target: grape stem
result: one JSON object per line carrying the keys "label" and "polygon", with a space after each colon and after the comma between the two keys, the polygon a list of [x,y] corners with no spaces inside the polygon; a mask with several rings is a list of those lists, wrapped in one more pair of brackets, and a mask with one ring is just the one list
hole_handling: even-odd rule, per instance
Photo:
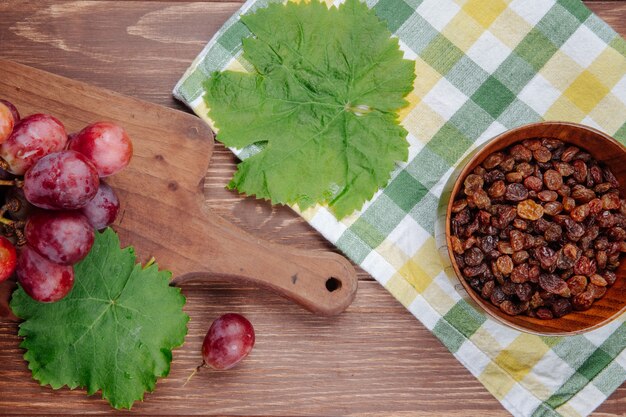
{"label": "grape stem", "polygon": [[22,188],[23,186],[23,180],[15,179],[11,180],[0,180],[0,186],[14,186],[18,188]]}
{"label": "grape stem", "polygon": [[196,375],[201,369],[202,368],[206,366],[206,362],[204,360],[201,365],[200,365],[192,372],[183,385],[184,388],[194,375]]}

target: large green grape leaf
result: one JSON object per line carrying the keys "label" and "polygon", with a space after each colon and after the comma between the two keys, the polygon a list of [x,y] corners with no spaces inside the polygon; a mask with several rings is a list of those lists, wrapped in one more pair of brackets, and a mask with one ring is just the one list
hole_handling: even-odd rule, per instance
{"label": "large green grape leaf", "polygon": [[384,23],[360,0],[348,0],[338,7],[330,8],[316,0],[305,3],[273,4],[241,19],[255,37],[243,39],[243,57],[255,67],[252,73],[230,71],[216,72],[205,83],[205,99],[209,108],[209,115],[218,130],[218,140],[231,147],[242,148],[256,143],[263,150],[240,163],[229,187],[277,203],[297,204],[303,210],[316,203],[327,204],[340,219],[357,209],[388,181],[395,162],[406,160],[408,154],[407,131],[399,125],[397,111],[407,104],[404,98],[411,90],[414,78],[414,62],[404,59],[396,38],[390,38],[391,34]]}
{"label": "large green grape leaf", "polygon": [[75,266],[75,283],[71,292],[60,301],[48,304],[34,301],[20,287],[14,292],[11,303],[12,312],[24,320],[20,325],[19,333],[24,339],[20,346],[26,350],[25,357],[34,378],[44,385],[57,389],[65,385],[70,388],[85,387],[90,395],[102,389],[102,395],[114,408],[131,408],[134,401],[143,399],[144,391],[154,391],[157,378],[168,375],[172,358],[171,350],[183,344],[189,318],[182,309],[186,301],[179,289],[168,286],[171,273],[159,270],[156,264],[143,268],[138,264],[132,248],[121,249],[118,237],[110,228],[101,233],[96,233],[96,239],[88,256]]}

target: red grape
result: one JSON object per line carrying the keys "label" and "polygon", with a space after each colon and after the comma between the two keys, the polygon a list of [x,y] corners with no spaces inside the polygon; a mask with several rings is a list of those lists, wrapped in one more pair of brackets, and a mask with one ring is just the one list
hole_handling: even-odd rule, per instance
{"label": "red grape", "polygon": [[225,370],[234,366],[248,355],[254,346],[255,340],[255,335],[254,330],[250,322],[244,317],[238,314],[230,313],[222,316],[213,322],[204,340],[202,348],[202,353],[205,363],[217,370]]}
{"label": "red grape", "polygon": [[44,302],[54,302],[59,300],[66,296],[73,287],[74,279],[74,272],[72,266],[59,265],[48,260],[40,255],[33,249],[30,246],[26,245],[21,248],[18,258],[16,270],[19,282],[27,294],[37,301]]}
{"label": "red grape", "polygon": [[16,107],[10,102],[8,100],[0,99],[0,103],[1,103],[7,106],[11,112],[13,116],[14,122],[16,125],[20,120],[20,115]]}
{"label": "red grape", "polygon": [[11,242],[6,238],[4,236],[0,236],[0,282],[7,280],[13,273],[16,267],[16,252],[15,248]]}
{"label": "red grape", "polygon": [[97,193],[99,181],[97,173],[93,165],[83,154],[70,150],[48,154],[39,160],[26,174],[24,178],[24,192],[28,201],[36,206],[47,209],[77,209],[86,205]]}
{"label": "red grape", "polygon": [[27,243],[41,255],[53,262],[64,265],[72,265],[84,258],[89,253],[94,241],[94,230],[85,216],[78,211],[43,211],[28,218],[24,231]]}
{"label": "red grape", "polygon": [[99,188],[94,198],[87,203],[81,210],[91,224],[95,229],[100,230],[106,227],[114,222],[117,216],[120,206],[119,200],[113,189],[104,182],[100,182]]}
{"label": "red grape", "polygon": [[67,140],[67,135],[63,124],[58,120],[52,116],[44,114],[34,114],[22,119],[15,127],[13,132],[5,142],[0,145],[0,155],[8,165],[11,173],[18,175],[22,175],[41,158],[49,153],[59,151],[63,149]]}
{"label": "red grape", "polygon": [[6,141],[12,133],[14,126],[16,122],[10,108],[6,105],[0,102],[0,142]]}
{"label": "red grape", "polygon": [[77,151],[88,157],[93,163],[97,170],[100,177],[105,177],[116,173],[129,164],[133,150],[131,140],[123,128],[111,122],[96,122],[86,127],[78,133],[76,137],[71,140],[70,149]]}

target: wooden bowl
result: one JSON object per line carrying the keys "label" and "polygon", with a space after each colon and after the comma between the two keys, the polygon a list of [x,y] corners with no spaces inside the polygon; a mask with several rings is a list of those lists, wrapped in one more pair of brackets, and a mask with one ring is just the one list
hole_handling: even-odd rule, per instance
{"label": "wooden bowl", "polygon": [[526,316],[509,316],[476,293],[464,279],[454,257],[451,242],[451,216],[454,199],[462,189],[465,177],[489,155],[522,140],[532,138],[556,138],[581,148],[588,152],[598,161],[608,166],[620,182],[620,197],[626,196],[626,148],[608,135],[589,127],[573,123],[559,122],[542,122],[523,126],[506,132],[494,138],[478,151],[464,167],[455,182],[446,213],[446,241],[449,257],[457,277],[473,301],[489,315],[495,319],[518,330],[541,335],[575,335],[592,330],[611,322],[626,310],[626,259],[622,260],[616,272],[618,278],[602,298],[596,301],[588,311],[574,311],[561,318],[543,320]]}

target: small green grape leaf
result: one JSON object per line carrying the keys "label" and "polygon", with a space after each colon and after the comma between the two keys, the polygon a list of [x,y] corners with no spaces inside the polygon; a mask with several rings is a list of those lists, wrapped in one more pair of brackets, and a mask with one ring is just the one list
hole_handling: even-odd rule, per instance
{"label": "small green grape leaf", "polygon": [[272,4],[240,19],[255,36],[243,40],[243,57],[255,67],[252,73],[228,71],[214,73],[204,84],[210,117],[219,131],[217,138],[227,146],[241,148],[255,144],[262,144],[262,151],[242,161],[229,186],[247,194],[270,200],[274,203],[296,204],[303,210],[316,203],[327,204],[340,219],[357,209],[388,181],[395,162],[406,160],[408,153],[407,132],[398,122],[398,110],[408,104],[404,98],[411,90],[415,76],[413,62],[404,59],[397,40],[372,10],[358,0],[348,0],[338,7],[329,8],[317,0],[298,3]]}
{"label": "small green grape leaf", "polygon": [[182,309],[186,301],[179,288],[169,287],[170,272],[159,270],[156,264],[143,268],[138,264],[132,247],[121,249],[119,239],[111,228],[97,234],[93,246],[87,257],[75,265],[75,284],[70,293],[60,301],[48,304],[33,301],[20,286],[13,294],[11,308],[16,315],[24,320],[20,325],[19,334],[24,338],[21,344],[34,379],[57,390],[66,384],[69,388],[86,387],[89,396],[102,389],[102,395],[114,408],[131,408],[134,402],[143,399],[144,391],[154,391],[157,378],[165,376],[169,373],[172,356],[171,350],[183,344],[189,318]]}

